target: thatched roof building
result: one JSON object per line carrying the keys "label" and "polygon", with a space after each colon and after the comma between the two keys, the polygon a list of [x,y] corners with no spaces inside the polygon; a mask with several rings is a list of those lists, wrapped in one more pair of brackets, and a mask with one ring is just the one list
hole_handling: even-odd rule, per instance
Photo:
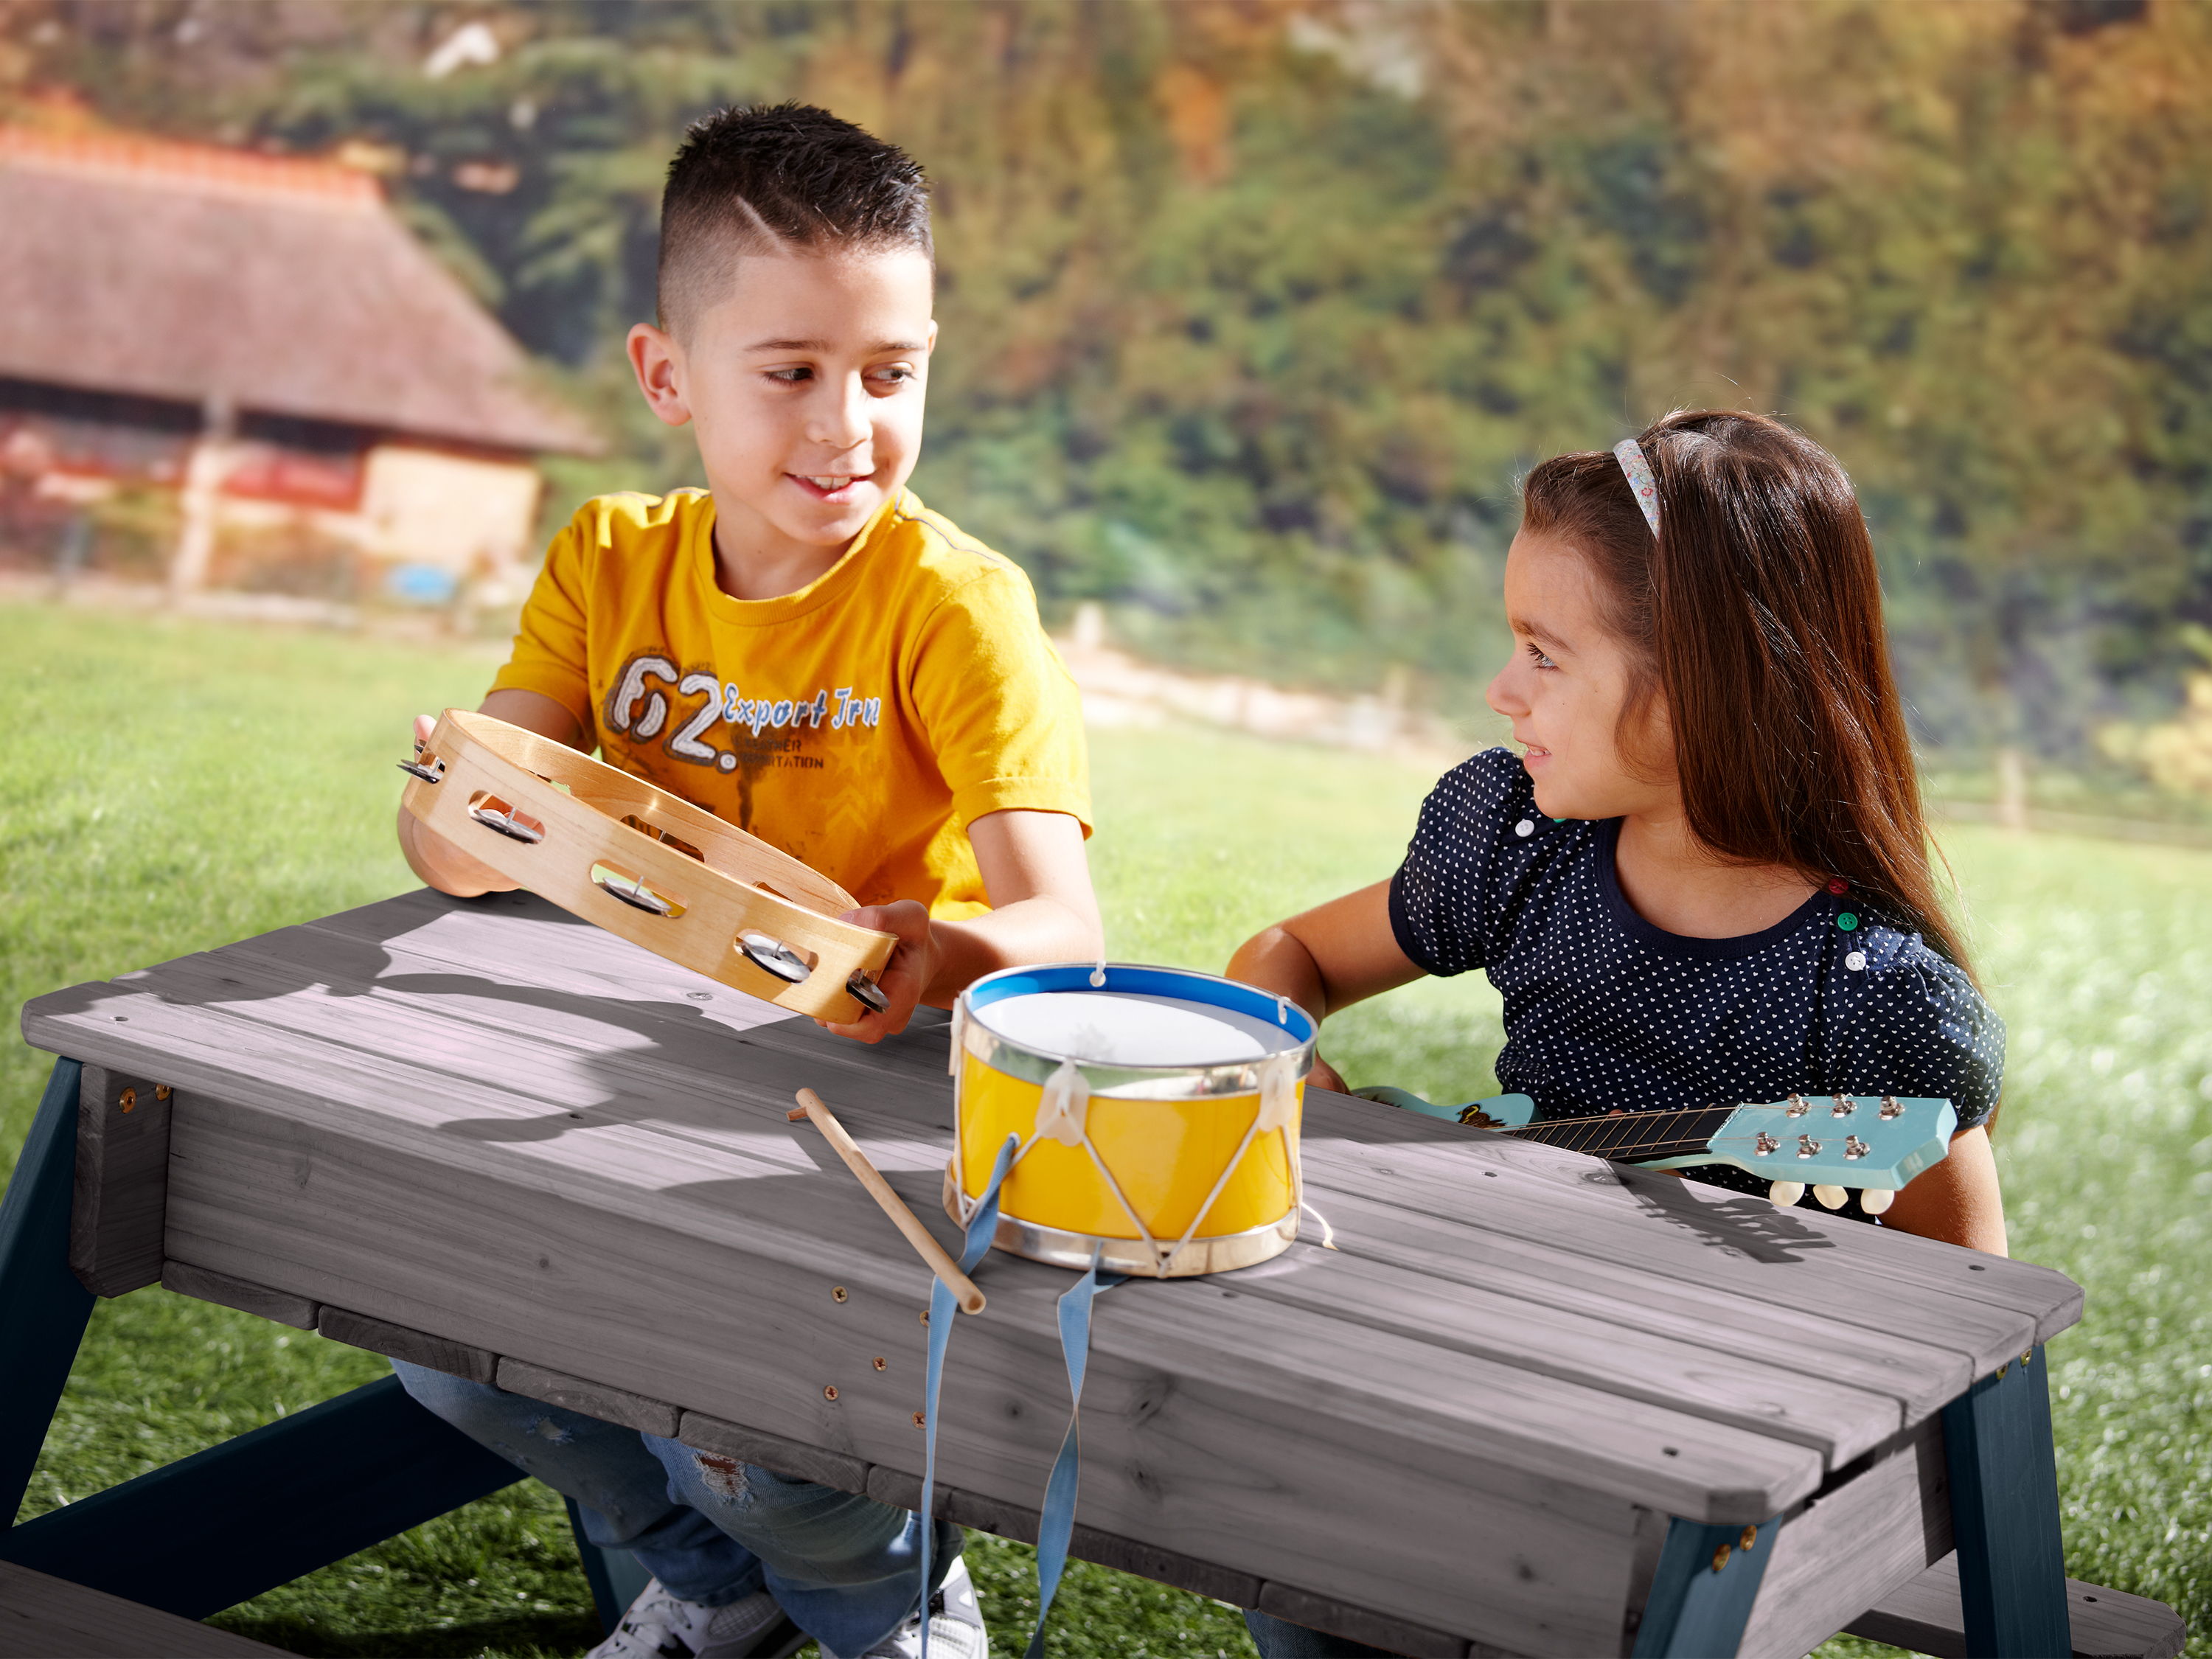
{"label": "thatched roof building", "polygon": [[[320,531],[404,562],[418,548],[430,563],[512,562],[537,495],[534,471],[525,494],[514,473],[541,452],[591,453],[597,446],[589,427],[538,386],[522,349],[388,210],[372,177],[329,164],[107,134],[0,131],[0,447],[18,477],[40,462],[64,495],[69,477],[125,479],[182,486],[189,518],[198,489],[211,538],[237,499],[321,512]],[[474,524],[471,550],[429,546],[452,514],[421,497],[425,477],[447,494],[483,485],[505,499],[504,527]],[[200,580],[213,544],[182,550],[184,586]],[[406,477],[382,489],[379,472]]]}

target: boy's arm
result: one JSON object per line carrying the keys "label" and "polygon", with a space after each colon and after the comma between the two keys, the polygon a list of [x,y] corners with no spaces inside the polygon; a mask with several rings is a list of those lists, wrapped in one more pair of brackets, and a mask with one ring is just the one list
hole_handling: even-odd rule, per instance
{"label": "boy's arm", "polygon": [[[1226,976],[1289,998],[1320,1022],[1331,1012],[1420,978],[1424,970],[1399,948],[1389,912],[1389,880],[1383,880],[1263,930],[1237,948],[1225,970]],[[1310,1081],[1320,1087],[1343,1091],[1344,1079],[1316,1054]]]}
{"label": "boy's arm", "polygon": [[993,910],[969,920],[932,921],[926,907],[914,900],[862,908],[842,918],[858,925],[896,933],[901,940],[878,983],[890,1007],[851,1024],[823,1024],[833,1031],[871,1043],[902,1030],[917,1004],[949,1007],[967,984],[1000,969],[1028,963],[1096,960],[1103,950],[1103,929],[1087,866],[1080,821],[1068,814],[1047,811],[1004,810],[976,817],[968,831]]}
{"label": "boy's arm", "polygon": [[[516,884],[424,826],[402,806],[397,815],[398,835],[403,854],[416,875],[428,885],[457,896],[475,896],[486,892],[509,890]],[[589,753],[586,740],[574,715],[556,699],[537,692],[509,689],[490,691],[477,711]],[[416,744],[426,742],[436,722],[428,715],[416,717],[414,738]]]}

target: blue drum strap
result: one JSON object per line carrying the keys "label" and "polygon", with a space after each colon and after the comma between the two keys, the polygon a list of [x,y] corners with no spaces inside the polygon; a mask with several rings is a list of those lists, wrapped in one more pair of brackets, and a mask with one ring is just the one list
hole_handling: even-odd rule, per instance
{"label": "blue drum strap", "polygon": [[1036,1629],[1027,1650],[1026,1659],[1042,1659],[1046,1622],[1066,1565],[1078,1492],[1079,1401],[1087,1364],[1092,1304],[1097,1295],[1124,1281],[1125,1275],[1098,1273],[1098,1251],[1094,1250],[1092,1263],[1083,1277],[1058,1299],[1058,1325],[1072,1393],[1071,1419],[1048,1483],[1040,1525],[1037,1559],[1039,1598]]}
{"label": "blue drum strap", "polygon": [[[928,1340],[925,1401],[925,1474],[921,1510],[921,1580],[923,1589],[921,1652],[927,1658],[929,1642],[928,1602],[931,1586],[934,1535],[933,1521],[934,1463],[942,1370],[949,1337],[957,1313],[951,1290],[940,1279],[933,1279],[928,1321]],[[963,1273],[972,1272],[991,1244],[1000,1215],[1000,1190],[1019,1147],[1019,1137],[1010,1133],[996,1158],[992,1173],[969,1219],[959,1264]]]}

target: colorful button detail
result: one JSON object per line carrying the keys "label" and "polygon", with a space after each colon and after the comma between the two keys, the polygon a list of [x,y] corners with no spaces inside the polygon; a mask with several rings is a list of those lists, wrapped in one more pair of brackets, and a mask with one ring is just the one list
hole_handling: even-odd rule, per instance
{"label": "colorful button detail", "polygon": [[1840,896],[1849,890],[1849,883],[1839,876],[1831,878],[1826,884],[1826,890],[1832,895]]}
{"label": "colorful button detail", "polygon": [[1866,965],[1867,958],[1864,951],[1854,951],[1847,954],[1844,963],[1849,970],[1855,972],[1863,970]]}
{"label": "colorful button detail", "polygon": [[1847,933],[1856,930],[1859,924],[1859,919],[1854,913],[1844,911],[1839,913],[1836,920],[1836,925],[1841,930]]}
{"label": "colorful button detail", "polygon": [[1526,838],[1533,834],[1535,827],[1533,820],[1525,817],[1516,823],[1515,832],[1517,836]]}

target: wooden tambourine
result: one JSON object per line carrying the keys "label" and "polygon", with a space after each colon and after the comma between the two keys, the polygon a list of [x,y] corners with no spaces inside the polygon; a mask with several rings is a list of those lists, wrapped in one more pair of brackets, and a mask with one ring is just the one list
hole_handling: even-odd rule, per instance
{"label": "wooden tambourine", "polygon": [[888,1006],[875,981],[897,942],[896,936],[835,920],[859,902],[803,863],[646,781],[538,734],[483,714],[447,708],[415,760],[400,763],[412,776],[401,803],[419,822],[502,875],[586,921],[732,988],[817,1018],[844,1024]]}

